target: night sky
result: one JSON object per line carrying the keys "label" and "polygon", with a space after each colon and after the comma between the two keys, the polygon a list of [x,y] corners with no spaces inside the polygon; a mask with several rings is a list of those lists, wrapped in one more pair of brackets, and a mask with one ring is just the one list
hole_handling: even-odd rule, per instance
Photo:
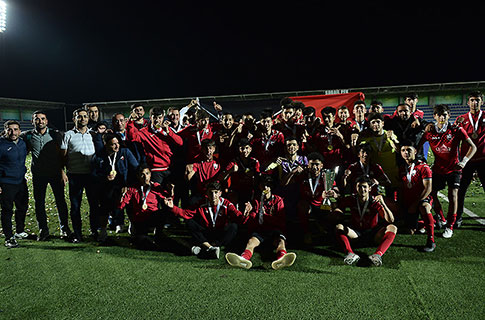
{"label": "night sky", "polygon": [[435,7],[430,4],[413,5],[406,1],[400,6],[362,1],[357,6],[343,0],[330,4],[320,1],[294,1],[290,6],[281,3],[265,4],[261,1],[225,2],[198,1],[194,2],[170,1],[91,1],[9,0],[7,32],[0,36],[0,97],[6,97],[79,103],[89,101],[127,100],[304,90],[353,88],[358,87],[484,80],[483,42],[485,5],[462,6],[452,3]]}

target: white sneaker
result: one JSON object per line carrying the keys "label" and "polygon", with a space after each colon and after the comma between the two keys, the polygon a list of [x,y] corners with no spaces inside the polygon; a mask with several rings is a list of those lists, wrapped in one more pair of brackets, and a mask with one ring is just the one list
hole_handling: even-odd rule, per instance
{"label": "white sneaker", "polygon": [[360,258],[360,256],[354,253],[350,252],[345,256],[344,261],[347,265],[351,265],[357,262]]}
{"label": "white sneaker", "polygon": [[453,235],[453,230],[447,227],[446,228],[442,235],[443,238],[451,238]]}
{"label": "white sneaker", "polygon": [[208,254],[210,258],[212,258],[219,259],[220,255],[220,247],[211,246],[207,251]]}
{"label": "white sneaker", "polygon": [[286,253],[284,256],[277,260],[273,261],[271,265],[274,270],[277,270],[282,268],[292,266],[296,259],[296,254],[294,253]]}
{"label": "white sneaker", "polygon": [[250,269],[252,266],[252,262],[249,260],[245,259],[245,258],[234,253],[227,253],[225,256],[226,260],[231,266],[238,267],[246,269]]}
{"label": "white sneaker", "polygon": [[13,236],[12,238],[8,239],[5,240],[5,247],[10,248],[8,249],[13,248],[19,247],[19,245]]}
{"label": "white sneaker", "polygon": [[124,225],[117,225],[115,229],[115,233],[118,234],[123,232],[124,230]]}
{"label": "white sneaker", "polygon": [[373,254],[368,257],[370,260],[374,265],[374,266],[379,267],[382,265],[382,256],[378,254]]}
{"label": "white sneaker", "polygon": [[15,233],[14,236],[15,239],[24,239],[28,237],[29,236],[26,232],[23,232],[19,233]]}
{"label": "white sneaker", "polygon": [[197,246],[193,246],[191,249],[192,254],[196,255],[197,256],[201,251],[201,247]]}

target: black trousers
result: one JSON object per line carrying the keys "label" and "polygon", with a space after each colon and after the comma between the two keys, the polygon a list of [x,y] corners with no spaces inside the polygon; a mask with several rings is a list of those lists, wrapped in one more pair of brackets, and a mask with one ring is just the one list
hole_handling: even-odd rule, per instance
{"label": "black trousers", "polygon": [[485,161],[478,161],[476,162],[468,162],[466,166],[462,169],[462,176],[460,181],[460,185],[458,193],[458,202],[457,217],[457,221],[460,221],[462,218],[464,207],[464,202],[467,190],[473,178],[473,173],[477,172],[480,181],[485,192]]}
{"label": "black trousers", "polygon": [[14,213],[13,208],[15,203],[15,213],[16,233],[24,232],[26,214],[28,207],[28,187],[25,179],[19,184],[0,184],[2,191],[0,195],[1,221],[4,234],[6,239],[10,239],[13,235],[12,218]]}
{"label": "black trousers", "polygon": [[237,223],[228,223],[225,227],[221,229],[217,229],[207,228],[201,225],[192,219],[188,219],[190,220],[186,220],[186,225],[190,232],[197,246],[201,246],[205,242],[211,243],[211,245],[219,247],[223,246],[226,247],[233,241],[237,234],[238,228]]}

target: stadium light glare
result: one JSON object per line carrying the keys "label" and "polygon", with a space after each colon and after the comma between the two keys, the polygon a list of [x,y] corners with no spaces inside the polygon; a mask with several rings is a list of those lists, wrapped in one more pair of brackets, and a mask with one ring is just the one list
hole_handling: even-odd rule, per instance
{"label": "stadium light glare", "polygon": [[0,1],[0,33],[2,33],[6,31],[7,9],[7,6],[5,1],[1,0]]}

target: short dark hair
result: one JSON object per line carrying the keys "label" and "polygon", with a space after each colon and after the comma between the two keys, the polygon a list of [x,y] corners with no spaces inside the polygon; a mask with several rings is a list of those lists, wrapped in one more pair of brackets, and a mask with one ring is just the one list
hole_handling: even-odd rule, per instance
{"label": "short dark hair", "polygon": [[292,104],[293,108],[298,109],[302,109],[302,110],[307,107],[305,105],[303,102],[299,101],[293,101]]}
{"label": "short dark hair", "polygon": [[105,133],[102,138],[104,143],[105,144],[106,144],[110,141],[115,138],[119,139],[119,136],[117,134],[111,133]]}
{"label": "short dark hair", "polygon": [[297,141],[298,145],[299,143],[299,139],[295,136],[289,136],[287,137],[286,137],[284,141],[286,145],[287,140],[288,141]]}
{"label": "short dark hair", "polygon": [[204,110],[200,109],[195,112],[195,119],[197,120],[209,118],[209,114]]}
{"label": "short dark hair", "polygon": [[138,107],[143,107],[144,109],[144,106],[140,103],[134,103],[130,106],[131,110],[133,110]]}
{"label": "short dark hair", "polygon": [[215,140],[211,139],[203,139],[201,142],[201,147],[204,148],[214,146],[216,146],[216,144]]}
{"label": "short dark hair", "polygon": [[400,141],[400,145],[401,147],[404,146],[411,146],[415,148],[416,148],[416,143],[409,139],[405,139],[402,141]]}
{"label": "short dark hair", "polygon": [[412,108],[409,104],[405,103],[400,103],[396,106],[396,110],[401,106],[407,106],[411,111],[412,109]]}
{"label": "short dark hair", "polygon": [[373,120],[379,120],[384,121],[384,118],[382,114],[380,113],[370,113],[368,117],[368,121],[371,122]]}
{"label": "short dark hair", "polygon": [[354,106],[358,104],[361,104],[366,105],[365,101],[361,100],[358,100],[354,102]]}
{"label": "short dark hair", "polygon": [[358,177],[355,182],[356,184],[361,183],[366,183],[370,185],[372,185],[372,181],[370,177],[367,175],[362,175]]}
{"label": "short dark hair", "polygon": [[341,110],[349,110],[347,106],[343,105],[338,109]]}
{"label": "short dark hair", "polygon": [[20,122],[16,120],[8,120],[4,122],[4,129],[5,129],[9,128],[7,127],[13,124],[15,124],[19,126],[20,129]]}
{"label": "short dark hair", "polygon": [[310,153],[307,157],[307,159],[308,161],[317,160],[321,161],[323,164],[324,160],[324,158],[321,153],[315,152]]}
{"label": "short dark hair", "polygon": [[143,163],[140,163],[138,167],[136,169],[136,175],[138,176],[143,170],[148,169],[151,171],[151,168],[149,166],[146,162],[141,162]]}
{"label": "short dark hair", "polygon": [[273,112],[269,110],[266,109],[262,111],[260,115],[261,119],[272,118]]}
{"label": "short dark hair", "polygon": [[309,116],[307,115],[315,114],[316,111],[314,107],[310,106],[308,106],[304,108],[302,112],[304,114],[302,115]]}
{"label": "short dark hair", "polygon": [[478,91],[473,91],[469,93],[467,99],[469,99],[473,97],[479,98],[483,100],[483,95],[480,91],[476,90]]}
{"label": "short dark hair", "polygon": [[370,104],[371,105],[381,105],[382,107],[383,103],[379,100],[372,100]]}
{"label": "short dark hair", "polygon": [[221,191],[222,189],[222,188],[221,184],[217,181],[212,181],[208,183],[207,182],[206,189],[207,191],[212,190],[217,190]]}
{"label": "short dark hair", "polygon": [[248,146],[248,145],[252,147],[251,143],[250,142],[247,138],[241,138],[238,142],[238,147]]}
{"label": "short dark hair", "polygon": [[323,116],[325,114],[331,114],[335,116],[336,112],[336,109],[334,107],[328,106],[324,108],[321,111],[321,115]]}
{"label": "short dark hair", "polygon": [[47,114],[45,110],[35,110],[32,114],[32,119],[33,119],[35,115],[39,114],[43,114],[47,116]]}
{"label": "short dark hair", "polygon": [[164,109],[161,107],[152,107],[149,112],[150,117],[152,116],[156,116],[163,115],[164,113]]}
{"label": "short dark hair", "polygon": [[356,149],[358,154],[360,151],[364,151],[368,153],[372,152],[372,148],[370,144],[368,143],[362,143],[358,145]]}
{"label": "short dark hair", "polygon": [[408,98],[414,99],[413,100],[418,98],[418,94],[414,92],[410,92],[404,95],[404,101],[407,97]]}
{"label": "short dark hair", "polygon": [[87,114],[87,106],[86,108],[80,107],[82,108],[78,108],[73,111],[73,118],[77,116],[80,112],[86,112]]}
{"label": "short dark hair", "polygon": [[290,105],[294,102],[293,101],[292,99],[288,97],[285,97],[280,100],[280,106],[285,106]]}
{"label": "short dark hair", "polygon": [[269,175],[262,175],[259,180],[259,183],[257,183],[261,186],[269,186],[272,190],[274,186],[274,179]]}
{"label": "short dark hair", "polygon": [[437,114],[440,115],[446,112],[450,113],[450,109],[448,105],[440,104],[435,106],[434,106],[433,110],[433,114]]}
{"label": "short dark hair", "polygon": [[96,107],[98,110],[99,112],[100,108],[95,104],[87,104],[83,106],[83,108],[85,111],[89,111],[87,110],[92,107]]}

